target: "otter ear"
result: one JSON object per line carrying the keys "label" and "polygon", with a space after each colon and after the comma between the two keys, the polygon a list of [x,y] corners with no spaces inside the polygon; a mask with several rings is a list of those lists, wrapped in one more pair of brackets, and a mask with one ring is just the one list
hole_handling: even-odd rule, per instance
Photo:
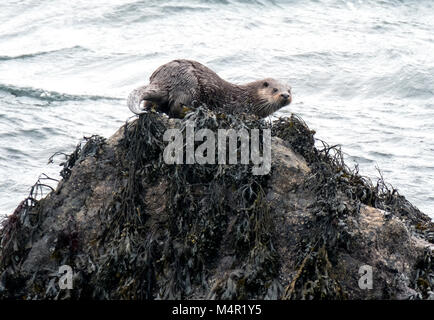
{"label": "otter ear", "polygon": [[269,85],[269,83],[265,81],[263,84],[264,87],[268,87]]}

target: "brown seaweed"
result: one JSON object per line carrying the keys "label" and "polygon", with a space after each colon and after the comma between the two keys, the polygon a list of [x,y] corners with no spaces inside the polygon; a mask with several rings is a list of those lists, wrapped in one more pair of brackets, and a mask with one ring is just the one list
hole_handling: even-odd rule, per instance
{"label": "brown seaweed", "polygon": [[[347,218],[359,216],[361,204],[385,210],[392,216],[405,217],[410,227],[432,243],[432,223],[381,177],[375,184],[369,179],[360,175],[357,167],[350,169],[346,165],[340,148],[315,139],[314,134],[300,117],[280,118],[272,124],[243,115],[215,114],[201,106],[182,120],[172,120],[153,112],[141,115],[136,121],[125,124],[111,168],[115,168],[116,185],[112,197],[106,199],[98,214],[98,229],[93,241],[83,242],[84,236],[72,221],[54,235],[51,258],[53,265],[70,264],[79,266],[74,279],[79,290],[61,291],[55,284],[59,277],[56,270],[40,270],[32,275],[20,273],[20,267],[35,242],[42,237],[42,224],[49,199],[40,199],[40,194],[46,186],[42,177],[32,189],[28,198],[4,221],[0,233],[0,298],[65,299],[170,299],[193,298],[201,291],[210,299],[344,299],[348,296],[334,272],[340,250],[350,250],[353,244],[346,224]],[[162,156],[165,145],[162,138],[166,129],[173,126],[185,129],[186,121],[194,121],[196,129],[241,128],[271,128],[273,136],[283,139],[296,152],[305,158],[312,174],[298,187],[313,195],[315,200],[309,222],[313,227],[298,245],[297,270],[285,288],[278,277],[281,263],[275,244],[275,223],[272,210],[266,198],[271,174],[254,176],[251,172],[251,165],[166,165]],[[61,164],[63,182],[70,179],[73,168],[90,158],[104,159],[106,139],[93,135],[78,146]],[[433,267],[430,252],[420,259],[412,286],[420,293],[420,298],[426,298],[433,287]],[[224,260],[232,271],[214,276]],[[156,209],[149,202],[159,196],[164,206]],[[92,193],[91,187],[84,185],[82,193]],[[323,145],[320,149],[315,146],[316,142]]]}

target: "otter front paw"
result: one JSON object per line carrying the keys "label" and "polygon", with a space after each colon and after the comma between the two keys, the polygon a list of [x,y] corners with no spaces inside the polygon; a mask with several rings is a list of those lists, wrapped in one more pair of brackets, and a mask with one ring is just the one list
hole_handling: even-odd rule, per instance
{"label": "otter front paw", "polygon": [[182,106],[182,108],[180,112],[180,117],[183,118],[187,115],[186,114],[194,110],[195,109],[190,107],[184,106]]}

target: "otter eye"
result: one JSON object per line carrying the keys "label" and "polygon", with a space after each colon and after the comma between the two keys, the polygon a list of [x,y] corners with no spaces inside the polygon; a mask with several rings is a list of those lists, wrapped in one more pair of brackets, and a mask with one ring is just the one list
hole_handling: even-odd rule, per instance
{"label": "otter eye", "polygon": [[279,90],[277,88],[273,88],[273,93],[275,93]]}
{"label": "otter eye", "polygon": [[269,83],[268,85],[268,82],[264,82],[263,85],[264,87],[268,87]]}

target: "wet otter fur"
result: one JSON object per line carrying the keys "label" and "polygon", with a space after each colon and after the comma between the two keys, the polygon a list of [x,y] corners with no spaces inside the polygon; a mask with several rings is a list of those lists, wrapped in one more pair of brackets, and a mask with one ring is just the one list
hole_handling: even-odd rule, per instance
{"label": "wet otter fur", "polygon": [[190,60],[174,60],[161,66],[151,75],[149,85],[142,86],[132,91],[128,98],[128,106],[131,111],[136,114],[144,113],[152,107],[156,107],[157,111],[163,112],[174,118],[183,118],[187,109],[204,104],[211,109],[233,114],[242,112],[254,114],[261,118],[267,117],[277,110],[291,103],[292,99],[291,88],[274,79],[268,78],[241,85],[233,84],[220,78],[215,72],[198,62]]}

